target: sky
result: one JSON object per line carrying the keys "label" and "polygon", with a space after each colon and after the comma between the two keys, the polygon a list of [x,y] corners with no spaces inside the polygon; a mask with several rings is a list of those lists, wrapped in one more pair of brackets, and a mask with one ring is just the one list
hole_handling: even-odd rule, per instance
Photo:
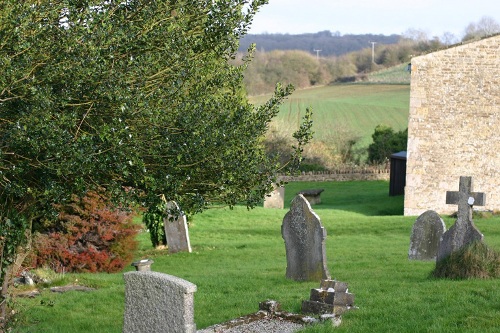
{"label": "sky", "polygon": [[381,34],[385,35],[402,34],[411,29],[421,30],[427,33],[429,37],[440,37],[446,32],[452,33],[458,38],[462,38],[464,30],[469,23],[475,23],[485,16],[489,16],[500,24],[500,0],[356,0],[269,0],[269,4],[263,6],[256,15],[249,33],[255,34],[270,33],[287,33],[291,34],[312,33],[327,30],[334,32],[339,31],[342,35],[349,34]]}

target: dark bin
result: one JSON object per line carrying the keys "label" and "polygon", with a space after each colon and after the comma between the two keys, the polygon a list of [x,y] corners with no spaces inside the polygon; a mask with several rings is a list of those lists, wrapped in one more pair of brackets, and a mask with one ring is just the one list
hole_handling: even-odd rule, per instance
{"label": "dark bin", "polygon": [[405,183],[406,179],[406,171],[407,151],[400,151],[400,152],[392,154],[390,160],[390,182],[389,195],[392,196],[400,195],[404,194]]}

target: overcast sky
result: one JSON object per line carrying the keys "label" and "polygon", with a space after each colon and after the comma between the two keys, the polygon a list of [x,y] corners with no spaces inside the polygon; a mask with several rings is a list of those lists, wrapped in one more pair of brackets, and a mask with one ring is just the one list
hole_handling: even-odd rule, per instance
{"label": "overcast sky", "polygon": [[465,27],[472,22],[477,22],[484,16],[488,16],[500,23],[500,0],[355,0],[269,0],[269,4],[265,5],[256,15],[249,33],[284,33],[295,34],[317,32],[327,30],[334,32],[338,31],[342,34],[401,34],[411,28],[427,32],[429,37],[435,36],[440,37],[446,32],[450,32],[458,38],[462,37]]}

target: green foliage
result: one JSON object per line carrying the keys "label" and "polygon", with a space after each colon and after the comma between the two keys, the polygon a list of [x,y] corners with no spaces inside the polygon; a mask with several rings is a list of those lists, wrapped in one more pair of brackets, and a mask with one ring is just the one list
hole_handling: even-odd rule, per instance
{"label": "green foliage", "polygon": [[25,244],[27,236],[26,230],[28,229],[30,225],[26,217],[20,214],[14,209],[13,210],[0,212],[0,286],[1,290],[0,297],[0,332],[10,316],[6,310],[11,300],[8,294],[8,287],[12,279],[16,273],[13,264],[17,261],[18,257],[17,257],[20,247]]}
{"label": "green foliage", "polygon": [[15,259],[16,251],[17,247],[23,243],[26,237],[25,230],[29,226],[25,218],[21,215],[19,215],[15,212],[11,212],[10,214],[2,213],[3,217],[0,221],[0,259],[1,257],[0,268],[4,274],[8,267]]}
{"label": "green foliage", "polygon": [[146,226],[148,228],[152,245],[155,247],[163,245],[167,245],[167,242],[164,225],[164,212],[167,210],[166,203],[162,201],[162,202],[155,206],[149,208],[147,212],[144,213],[142,221]]}
{"label": "green foliage", "polygon": [[[56,213],[54,205],[70,201],[72,195],[82,196],[91,190],[104,189],[113,201],[126,205],[127,201],[136,201],[149,208],[159,203],[161,195],[178,203],[186,213],[200,212],[215,202],[232,206],[241,202],[252,208],[273,188],[279,166],[264,153],[262,139],[281,102],[293,91],[292,87],[277,85],[274,96],[261,107],[255,108],[242,95],[243,72],[249,58],[240,66],[233,66],[227,61],[235,56],[239,38],[245,33],[254,15],[267,0],[203,1],[172,0],[150,1],[53,1],[49,2],[6,0],[0,7],[0,179],[0,213],[3,221],[5,212],[15,211],[27,221],[53,219]],[[295,151],[299,154],[303,139]],[[299,161],[302,157],[295,155],[292,160]]]}
{"label": "green foliage", "polygon": [[500,252],[493,249],[483,242],[475,242],[453,253],[448,257],[436,263],[436,267],[432,274],[434,277],[452,279],[469,279],[478,278],[482,279],[495,278],[500,278]]}
{"label": "green foliage", "polygon": [[401,151],[405,151],[407,147],[408,133],[407,129],[403,131],[394,132],[393,128],[383,125],[378,125],[375,130],[372,136],[373,142],[368,148],[368,161],[371,163],[382,163],[388,160],[390,156],[394,153]]}

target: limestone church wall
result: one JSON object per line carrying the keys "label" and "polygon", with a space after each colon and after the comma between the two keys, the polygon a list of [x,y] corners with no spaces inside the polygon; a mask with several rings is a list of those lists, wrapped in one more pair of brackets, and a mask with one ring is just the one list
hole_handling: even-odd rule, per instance
{"label": "limestone church wall", "polygon": [[457,205],[445,205],[446,191],[458,191],[459,176],[472,176],[473,190],[486,193],[486,206],[477,208],[492,210],[500,210],[500,35],[491,37],[414,58],[411,61],[411,84],[407,158],[407,170],[404,209],[404,215],[418,215],[429,209],[442,213],[450,213],[457,210]]}

